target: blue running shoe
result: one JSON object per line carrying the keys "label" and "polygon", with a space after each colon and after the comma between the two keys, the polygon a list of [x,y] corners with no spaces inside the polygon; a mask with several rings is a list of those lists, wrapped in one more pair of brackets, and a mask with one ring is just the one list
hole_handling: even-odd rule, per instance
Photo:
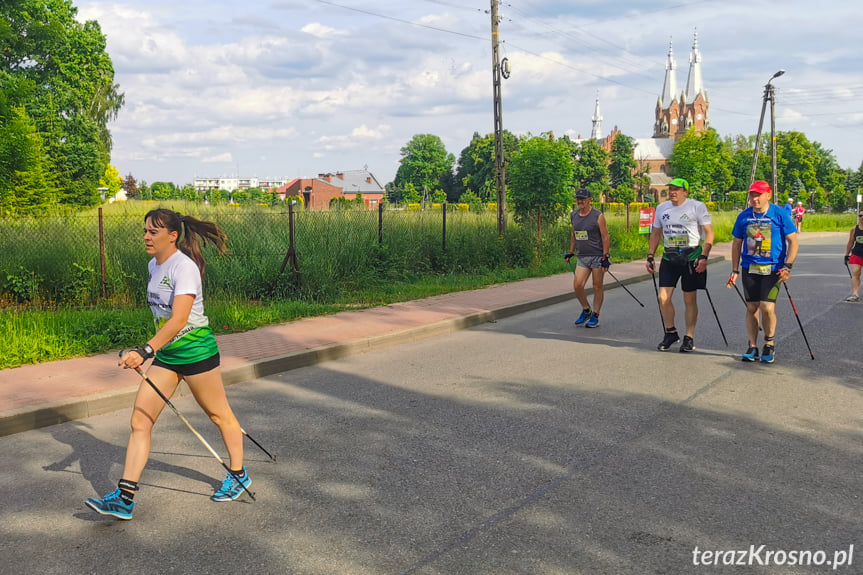
{"label": "blue running shoe", "polygon": [[599,326],[599,320],[598,315],[597,313],[593,313],[587,321],[585,325],[586,328],[594,328]]}
{"label": "blue running shoe", "polygon": [[213,496],[211,496],[211,500],[219,502],[224,501],[231,501],[239,497],[244,492],[244,486],[247,490],[251,484],[251,480],[248,474],[245,467],[243,467],[244,476],[242,480],[238,480],[234,474],[226,472],[226,476],[222,483],[220,488],[214,492]]}
{"label": "blue running shoe", "polygon": [[590,309],[584,309],[581,314],[575,322],[574,321],[575,325],[582,325],[590,318],[592,314]]}
{"label": "blue running shoe", "polygon": [[755,346],[750,346],[745,353],[741,355],[741,360],[747,362],[753,362],[759,360],[759,349]]}
{"label": "blue running shoe", "polygon": [[774,354],[775,353],[774,346],[770,345],[764,345],[762,349],[761,356],[761,362],[768,363],[774,363]]}
{"label": "blue running shoe", "polygon": [[106,495],[101,499],[89,498],[84,501],[86,505],[98,513],[115,517],[119,519],[126,520],[132,519],[134,505],[134,501],[126,503],[121,497],[121,490],[118,489]]}

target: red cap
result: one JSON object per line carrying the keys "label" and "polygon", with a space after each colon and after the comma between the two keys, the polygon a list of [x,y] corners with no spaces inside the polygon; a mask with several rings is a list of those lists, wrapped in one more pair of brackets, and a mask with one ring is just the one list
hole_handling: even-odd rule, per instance
{"label": "red cap", "polygon": [[770,193],[771,189],[768,183],[760,180],[753,182],[749,189],[749,193],[755,192],[763,194],[766,193]]}

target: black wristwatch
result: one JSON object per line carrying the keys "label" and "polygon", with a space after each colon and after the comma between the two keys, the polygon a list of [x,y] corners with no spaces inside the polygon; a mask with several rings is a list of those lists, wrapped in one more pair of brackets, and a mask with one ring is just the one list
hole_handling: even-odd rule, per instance
{"label": "black wristwatch", "polygon": [[152,347],[147,343],[144,344],[132,349],[141,356],[143,360],[149,359],[155,356],[155,353]]}
{"label": "black wristwatch", "polygon": [[784,265],[784,267],[790,270],[793,268],[793,264],[791,263],[786,262]]}
{"label": "black wristwatch", "polygon": [[703,254],[700,254],[697,258],[697,260],[707,260],[708,258],[708,256]]}

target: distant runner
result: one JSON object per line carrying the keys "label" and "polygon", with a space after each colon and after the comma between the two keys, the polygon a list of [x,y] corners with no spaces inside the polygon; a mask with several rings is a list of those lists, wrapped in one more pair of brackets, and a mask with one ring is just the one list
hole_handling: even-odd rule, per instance
{"label": "distant runner", "polygon": [[857,213],[857,224],[851,231],[848,242],[846,246],[846,252],[844,257],[845,263],[851,273],[851,282],[852,294],[847,297],[845,301],[850,302],[859,302],[859,291],[861,283],[861,269],[863,269],[863,210]]}

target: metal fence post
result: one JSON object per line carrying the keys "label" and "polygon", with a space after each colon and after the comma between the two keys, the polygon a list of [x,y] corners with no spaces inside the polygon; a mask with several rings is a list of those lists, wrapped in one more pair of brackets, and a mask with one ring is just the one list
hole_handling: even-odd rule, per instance
{"label": "metal fence post", "polygon": [[289,219],[289,247],[279,271],[280,276],[282,273],[290,260],[292,271],[297,272],[298,270],[298,262],[295,245],[295,217],[293,203],[289,203]]}
{"label": "metal fence post", "polygon": [[103,217],[103,211],[102,207],[98,207],[98,220],[99,242],[101,277],[101,294],[103,299],[107,299],[106,276],[105,253]]}
{"label": "metal fence post", "polygon": [[382,202],[378,204],[378,239],[379,245],[383,245],[383,217],[384,205]]}

